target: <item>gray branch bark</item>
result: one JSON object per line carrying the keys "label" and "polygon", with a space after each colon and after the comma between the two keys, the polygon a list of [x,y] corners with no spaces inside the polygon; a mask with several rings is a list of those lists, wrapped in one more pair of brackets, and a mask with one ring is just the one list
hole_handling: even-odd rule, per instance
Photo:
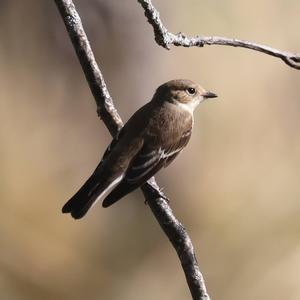
{"label": "gray branch bark", "polygon": [[[114,105],[105,83],[103,76],[97,64],[93,53],[79,16],[76,10],[72,0],[54,0],[57,6],[61,15],[83,70],[90,88],[96,101],[98,114],[101,118],[112,135],[115,135],[123,125],[123,123]],[[168,203],[168,199],[162,192],[153,177],[141,188],[146,200],[159,224],[168,237],[175,249],[181,262],[186,278],[189,287],[194,300],[209,300],[203,277],[200,271],[196,258],[191,240],[182,224],[176,219]]]}
{"label": "gray branch bark", "polygon": [[288,65],[293,68],[300,70],[300,54],[290,53],[292,52],[281,51],[271,47],[247,41],[231,38],[222,37],[214,36],[202,36],[188,37],[182,33],[174,34],[168,31],[168,30],[163,24],[160,18],[159,12],[153,5],[151,0],[138,0],[144,9],[148,22],[152,25],[154,31],[155,39],[157,44],[169,50],[170,49],[170,45],[188,47],[203,47],[206,45],[217,45],[239,47],[245,48],[264,53],[281,59]]}

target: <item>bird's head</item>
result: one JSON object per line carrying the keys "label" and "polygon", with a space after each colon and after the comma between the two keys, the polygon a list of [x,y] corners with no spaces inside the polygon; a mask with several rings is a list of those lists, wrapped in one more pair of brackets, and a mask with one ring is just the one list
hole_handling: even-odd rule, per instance
{"label": "bird's head", "polygon": [[198,84],[190,80],[182,79],[178,79],[176,80],[172,80],[163,84],[157,89],[153,99],[155,101],[161,101],[163,102],[167,101],[175,104],[191,112],[193,112],[197,105],[204,100],[210,98],[214,98],[218,96],[213,93],[206,90]]}

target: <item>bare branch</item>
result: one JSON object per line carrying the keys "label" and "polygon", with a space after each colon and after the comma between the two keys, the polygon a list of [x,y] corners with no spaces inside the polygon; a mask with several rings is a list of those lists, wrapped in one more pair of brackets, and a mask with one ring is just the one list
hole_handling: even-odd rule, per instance
{"label": "bare branch", "polygon": [[[98,114],[102,119],[113,136],[123,125],[122,121],[117,111],[114,106],[112,99],[108,91],[102,74],[96,62],[88,40],[83,28],[80,18],[76,10],[72,0],[54,0],[60,12],[80,62],[88,83],[96,101]],[[194,300],[209,300],[204,281],[197,262],[191,240],[182,224],[176,219],[168,203],[168,199],[160,190],[153,176],[142,188],[146,200],[163,230],[166,234],[174,247],[180,259],[192,296]]]}
{"label": "bare branch", "polygon": [[74,47],[92,93],[96,102],[98,115],[103,121],[110,132],[114,136],[123,125],[123,123],[117,111],[114,106],[113,101],[108,91],[102,74],[97,64],[89,42],[82,25],[80,17],[77,12],[73,3],[73,1],[69,0],[61,1],[63,0],[55,0],[57,6],[60,12]]}
{"label": "bare branch", "polygon": [[169,50],[170,49],[170,45],[188,47],[203,47],[206,45],[220,45],[227,46],[240,47],[249,49],[260,52],[282,59],[285,63],[291,67],[300,70],[300,54],[297,54],[289,52],[281,51],[271,47],[247,41],[236,39],[223,37],[211,36],[203,36],[187,37],[182,33],[174,34],[168,31],[161,21],[159,13],[157,9],[152,4],[151,0],[138,0],[144,9],[148,22],[152,25],[154,32],[156,42],[161,46]]}
{"label": "bare branch", "polygon": [[181,262],[192,297],[195,300],[209,300],[210,298],[207,292],[203,276],[199,268],[192,242],[183,225],[176,219],[165,197],[162,193],[158,194],[159,188],[153,178],[147,182],[149,183],[143,186],[142,190],[147,201],[154,215],[175,249]]}

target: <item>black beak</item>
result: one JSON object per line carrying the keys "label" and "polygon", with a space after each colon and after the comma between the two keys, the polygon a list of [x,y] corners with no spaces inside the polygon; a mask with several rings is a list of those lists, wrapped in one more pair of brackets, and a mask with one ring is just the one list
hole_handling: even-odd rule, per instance
{"label": "black beak", "polygon": [[208,91],[204,93],[203,96],[205,99],[212,98],[216,98],[217,96],[215,93]]}

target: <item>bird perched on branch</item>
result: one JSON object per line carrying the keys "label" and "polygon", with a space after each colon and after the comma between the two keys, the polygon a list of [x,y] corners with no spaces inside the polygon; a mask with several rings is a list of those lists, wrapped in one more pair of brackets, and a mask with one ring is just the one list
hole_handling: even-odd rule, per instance
{"label": "bird perched on branch", "polygon": [[63,213],[71,213],[72,217],[76,219],[82,218],[87,212],[91,206],[95,204],[98,199],[104,199],[102,203],[103,207],[108,207],[129,193],[142,185],[163,167],[168,166],[182,150],[187,144],[191,136],[193,124],[193,112],[200,102],[208,98],[214,98],[218,96],[211,92],[207,91],[199,85],[189,80],[172,80],[160,86],[156,91],[151,101],[139,109],[128,121],[112,141],[106,150],[101,161],[91,176],[80,189],[64,206],[62,210]]}

